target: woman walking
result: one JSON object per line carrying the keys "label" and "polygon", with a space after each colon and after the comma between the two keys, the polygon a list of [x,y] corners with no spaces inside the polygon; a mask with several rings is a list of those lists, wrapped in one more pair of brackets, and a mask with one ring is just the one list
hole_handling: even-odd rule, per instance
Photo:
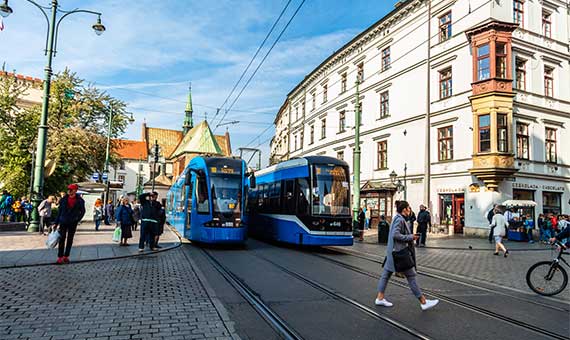
{"label": "woman walking", "polygon": [[39,234],[46,235],[45,231],[46,227],[49,227],[51,220],[52,209],[52,205],[55,201],[55,196],[49,195],[47,199],[43,200],[38,207],[38,212],[40,217]]}
{"label": "woman walking", "polygon": [[383,272],[378,284],[378,293],[375,302],[376,305],[381,306],[390,307],[394,304],[385,299],[385,292],[389,280],[392,274],[397,271],[396,268],[404,274],[414,295],[420,302],[420,306],[422,310],[427,310],[437,305],[440,300],[428,300],[422,293],[416,281],[415,260],[413,254],[413,241],[417,240],[420,236],[411,234],[411,229],[405,218],[411,214],[411,209],[407,201],[399,201],[396,203],[397,209],[397,213],[391,223]]}
{"label": "woman walking", "polygon": [[129,198],[123,198],[120,205],[117,210],[115,215],[117,223],[121,229],[121,239],[120,246],[129,246],[127,240],[132,237],[132,226],[134,223],[133,215],[133,211],[129,203]]}
{"label": "woman walking", "polygon": [[98,231],[102,220],[103,218],[103,203],[101,199],[97,198],[94,204],[93,211],[93,217],[95,225],[95,230]]}
{"label": "woman walking", "polygon": [[503,208],[500,206],[496,208],[495,216],[494,214],[490,227],[494,229],[494,236],[496,245],[494,255],[499,255],[499,250],[503,250],[505,259],[508,256],[509,252],[503,244],[502,241],[504,236],[506,236],[509,223],[508,223],[506,218],[503,214]]}

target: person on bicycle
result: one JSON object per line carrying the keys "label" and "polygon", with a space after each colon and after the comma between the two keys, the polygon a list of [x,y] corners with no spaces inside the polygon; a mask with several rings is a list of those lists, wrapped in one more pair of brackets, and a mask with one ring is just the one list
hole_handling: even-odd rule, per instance
{"label": "person on bicycle", "polygon": [[[558,240],[559,241],[561,241],[570,237],[570,227],[567,226],[562,230],[554,237],[550,238],[550,242],[553,243]],[[567,248],[570,247],[570,242],[567,242],[565,245]]]}

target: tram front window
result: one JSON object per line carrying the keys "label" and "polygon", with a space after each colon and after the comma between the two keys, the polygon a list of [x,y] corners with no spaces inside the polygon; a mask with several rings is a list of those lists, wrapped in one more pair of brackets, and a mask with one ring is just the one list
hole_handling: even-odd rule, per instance
{"label": "tram front window", "polygon": [[217,175],[210,178],[211,184],[211,190],[212,200],[214,208],[214,212],[225,214],[239,214],[241,207],[240,203],[241,193],[241,176],[230,175],[222,176]]}
{"label": "tram front window", "polygon": [[331,216],[350,215],[348,175],[347,171],[343,166],[323,165],[313,165],[313,172],[312,195],[312,215],[326,215]]}

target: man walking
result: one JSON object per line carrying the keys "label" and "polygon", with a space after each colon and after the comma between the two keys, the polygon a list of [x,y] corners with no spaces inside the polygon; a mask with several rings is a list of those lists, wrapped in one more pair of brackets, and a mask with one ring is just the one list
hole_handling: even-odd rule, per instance
{"label": "man walking", "polygon": [[497,206],[498,205],[494,204],[493,205],[489,212],[488,212],[486,217],[489,223],[489,225],[491,225],[490,231],[488,237],[488,242],[492,244],[494,236],[493,237],[494,231],[494,226],[492,226],[492,222],[494,214],[495,214],[495,210]]}
{"label": "man walking", "polygon": [[151,193],[143,193],[139,198],[141,209],[141,224],[139,246],[139,251],[144,251],[145,246],[145,242],[148,242],[150,249],[154,251],[157,250],[155,243],[155,237],[159,231],[159,224],[161,220],[162,212],[162,205],[157,201],[158,197],[158,192],[153,192]]}
{"label": "man walking", "polygon": [[81,221],[85,213],[85,201],[77,194],[78,188],[78,184],[70,184],[68,187],[68,194],[61,199],[59,203],[58,214],[55,223],[55,227],[59,226],[60,238],[59,243],[57,264],[69,263],[69,257],[78,223]]}
{"label": "man walking", "polygon": [[418,224],[417,231],[420,235],[420,238],[416,240],[416,245],[420,247],[425,247],[426,243],[428,226],[431,227],[431,216],[429,212],[426,207],[422,204],[420,207],[420,212],[418,213],[417,220]]}

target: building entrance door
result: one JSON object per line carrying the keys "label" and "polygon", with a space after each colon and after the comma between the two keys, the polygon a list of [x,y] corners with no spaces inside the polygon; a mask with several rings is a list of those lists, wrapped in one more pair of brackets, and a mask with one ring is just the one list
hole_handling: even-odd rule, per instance
{"label": "building entrance door", "polygon": [[462,234],[465,223],[464,221],[465,211],[464,194],[440,194],[440,224],[445,225],[449,227],[453,227],[454,233],[458,234]]}

